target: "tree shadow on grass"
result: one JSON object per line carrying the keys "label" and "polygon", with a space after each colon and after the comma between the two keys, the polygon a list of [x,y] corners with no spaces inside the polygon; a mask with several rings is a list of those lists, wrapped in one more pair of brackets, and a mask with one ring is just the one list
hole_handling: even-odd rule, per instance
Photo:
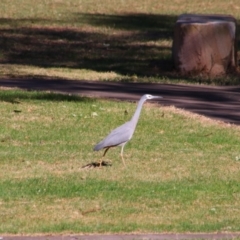
{"label": "tree shadow on grass", "polygon": [[49,92],[29,91],[25,91],[16,90],[12,91],[0,91],[0,101],[7,102],[14,104],[18,104],[22,102],[20,101],[27,100],[35,100],[50,101],[54,101],[73,102],[80,102],[92,103],[96,101],[96,99],[92,98],[75,95],[69,94],[57,93]]}
{"label": "tree shadow on grass", "polygon": [[[73,13],[72,17],[68,19],[57,20],[35,19],[0,19],[0,44],[1,48],[0,59],[0,63],[13,64],[18,64],[48,68],[53,67],[58,68],[86,69],[101,72],[115,72],[125,76],[154,77],[164,76],[173,81],[180,77],[174,69],[171,54],[171,47],[168,42],[172,42],[174,26],[178,16],[172,15],[142,14],[108,15],[106,14],[95,14]],[[238,31],[237,38],[238,47],[240,44],[240,37]],[[197,80],[190,76],[187,81],[192,82]],[[69,26],[74,23],[74,28]]]}
{"label": "tree shadow on grass", "polygon": [[[77,21],[83,21],[94,26],[103,27],[108,27],[113,29],[117,29],[133,31],[150,32],[155,33],[157,38],[154,40],[158,40],[160,35],[163,38],[167,38],[172,37],[173,28],[178,16],[172,15],[147,14],[140,13],[138,14],[111,15],[103,14],[91,14],[79,13],[74,15]],[[146,39],[148,39],[148,35],[147,37]],[[144,37],[142,40],[144,41]],[[150,38],[153,40],[155,39]]]}
{"label": "tree shadow on grass", "polygon": [[[79,23],[79,28],[74,28],[64,27],[61,22],[53,22],[49,21],[49,27],[35,27],[39,24],[46,24],[46,20],[38,19],[0,19],[0,26],[7,25],[11,27],[2,27],[0,30],[0,38],[1,50],[0,62],[5,63],[29,65],[44,67],[61,67],[87,69],[103,72],[112,71],[125,75],[154,76],[172,71],[171,52],[171,47],[162,44],[161,41],[168,39],[172,40],[172,32],[176,16],[157,15],[145,14],[116,15],[84,14],[81,13],[73,15],[72,21]],[[98,27],[93,30],[88,26],[93,26]],[[53,24],[58,25],[52,28]]]}

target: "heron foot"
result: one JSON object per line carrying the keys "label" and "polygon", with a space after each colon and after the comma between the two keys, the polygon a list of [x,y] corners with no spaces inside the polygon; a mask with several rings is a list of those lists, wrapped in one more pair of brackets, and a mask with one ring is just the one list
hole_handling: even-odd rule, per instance
{"label": "heron foot", "polygon": [[99,162],[93,162],[83,166],[82,168],[97,168],[98,167],[99,168],[103,166],[104,167],[112,166],[111,162],[103,161]]}

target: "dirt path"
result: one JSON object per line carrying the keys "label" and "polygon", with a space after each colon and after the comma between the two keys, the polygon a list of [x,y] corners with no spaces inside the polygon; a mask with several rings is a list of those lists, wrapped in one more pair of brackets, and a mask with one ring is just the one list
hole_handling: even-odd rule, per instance
{"label": "dirt path", "polygon": [[160,103],[167,106],[172,104],[176,107],[188,110],[192,112],[216,119],[235,124],[240,125],[240,86],[228,87],[216,87],[212,86],[190,85],[164,84],[124,83],[103,82],[85,81],[64,80],[54,79],[44,79],[42,78],[38,79],[27,78],[23,79],[0,79],[0,86],[13,88],[16,87],[23,89],[34,90],[45,90],[64,93],[78,94],[86,96],[90,96],[119,99],[124,100],[139,100],[140,96],[146,93],[164,96]]}

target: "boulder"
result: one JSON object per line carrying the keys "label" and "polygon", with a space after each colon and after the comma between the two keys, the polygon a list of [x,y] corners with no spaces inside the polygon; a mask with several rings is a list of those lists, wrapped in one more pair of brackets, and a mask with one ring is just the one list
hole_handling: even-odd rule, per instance
{"label": "boulder", "polygon": [[175,67],[182,75],[195,75],[200,74],[205,76],[214,77],[225,75],[227,72],[235,70],[237,66],[236,30],[236,19],[229,15],[214,15],[184,14],[179,16],[174,29],[174,37],[173,41],[172,54]]}

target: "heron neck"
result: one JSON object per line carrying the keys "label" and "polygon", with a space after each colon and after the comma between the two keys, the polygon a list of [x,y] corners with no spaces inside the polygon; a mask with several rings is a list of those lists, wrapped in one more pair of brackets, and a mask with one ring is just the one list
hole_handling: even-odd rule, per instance
{"label": "heron neck", "polygon": [[136,126],[138,121],[141,111],[143,105],[145,101],[145,99],[140,99],[139,104],[138,102],[137,108],[131,120],[134,125],[135,128]]}

